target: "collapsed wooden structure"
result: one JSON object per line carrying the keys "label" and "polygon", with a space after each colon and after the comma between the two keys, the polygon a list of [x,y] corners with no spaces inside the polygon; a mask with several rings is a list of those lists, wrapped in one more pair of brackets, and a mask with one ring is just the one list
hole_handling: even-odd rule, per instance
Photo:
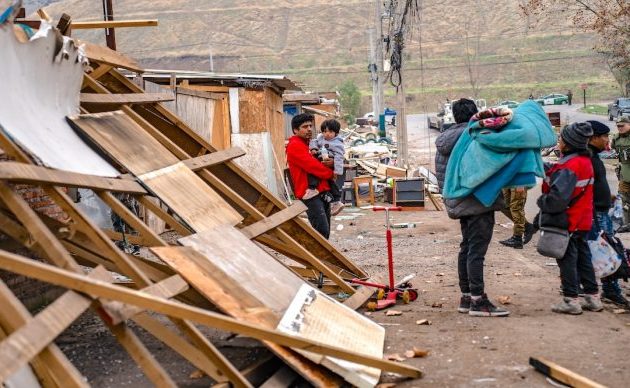
{"label": "collapsed wooden structure", "polygon": [[[155,386],[176,386],[166,369],[157,361],[127,323],[132,320],[215,381],[241,387],[260,385],[260,371],[270,367],[265,361],[239,371],[198,329],[197,324],[258,339],[282,361],[279,373],[289,368],[314,386],[340,386],[346,382],[359,386],[375,386],[382,370],[414,378],[422,376],[418,369],[383,359],[384,329],[353,310],[365,303],[371,290],[352,288],[345,280],[369,275],[317,233],[300,215],[306,207],[300,202],[288,207],[233,161],[244,153],[236,147],[218,151],[162,105],[163,97],[145,93],[117,70],[142,71],[134,62],[107,48],[85,44],[90,73],[83,74],[82,57],[73,41],[65,37],[63,53],[55,50],[56,36],[53,28],[32,42],[17,42],[11,22],[0,26],[0,41],[21,52],[23,64],[43,52],[50,57],[47,63],[38,64],[40,71],[55,79],[66,73],[68,83],[48,92],[55,101],[33,101],[33,106],[20,102],[0,111],[0,148],[14,160],[0,163],[0,231],[15,244],[0,245],[0,269],[60,286],[69,290],[33,318],[6,285],[0,281],[0,383],[26,375],[43,387],[87,386],[87,382],[52,341],[84,312],[92,308],[148,378]],[[66,187],[90,189],[138,234],[131,237],[98,227],[66,193]],[[41,187],[67,215],[62,221],[34,211],[15,189],[15,182]],[[119,193],[130,195],[179,234],[178,243],[168,243],[118,199]],[[351,296],[343,305],[306,282],[323,273],[325,290],[343,291]],[[136,257],[119,249],[113,241],[127,238],[148,249],[149,253]],[[62,155],[44,136],[57,136],[60,144],[84,143],[69,155]],[[111,271],[130,279],[125,286],[114,284]],[[79,88],[83,102],[79,112],[67,113],[79,99]],[[24,81],[23,88],[38,88],[37,81]],[[25,249],[46,263],[18,253]],[[29,114],[27,130],[18,120]],[[80,77],[80,87],[72,90],[74,77]],[[282,261],[270,255],[270,250],[282,254]],[[96,173],[85,173],[86,165]]]}

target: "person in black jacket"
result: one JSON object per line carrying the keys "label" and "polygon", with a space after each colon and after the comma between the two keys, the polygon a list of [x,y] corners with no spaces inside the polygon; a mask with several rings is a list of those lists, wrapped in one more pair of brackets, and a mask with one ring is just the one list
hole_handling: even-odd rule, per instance
{"label": "person in black jacket", "polygon": [[[484,316],[497,317],[509,315],[509,311],[494,305],[488,298],[484,291],[484,260],[492,237],[495,219],[494,212],[501,209],[503,205],[502,196],[490,207],[486,207],[471,195],[462,199],[445,200],[445,204],[449,217],[459,219],[462,236],[458,258],[458,270],[459,284],[462,294],[457,312],[468,314],[472,316]],[[436,175],[440,189],[443,190],[447,165],[453,149],[467,126],[470,119],[477,111],[476,102],[463,98],[452,102],[452,110],[456,125],[452,126],[437,137],[436,142],[437,153],[435,158],[436,170]]]}
{"label": "person in black jacket", "polygon": [[[593,129],[593,135],[589,142],[589,147],[593,155],[591,159],[593,167],[594,173],[593,199],[594,205],[593,226],[588,238],[592,240],[596,239],[601,231],[612,237],[614,233],[613,228],[612,221],[609,215],[609,211],[613,203],[613,199],[609,185],[606,178],[606,169],[598,154],[607,148],[609,141],[609,134],[610,130],[608,126],[598,121],[588,121]],[[602,300],[610,302],[626,308],[630,307],[630,303],[623,295],[617,279],[609,277],[601,278],[602,282]]]}

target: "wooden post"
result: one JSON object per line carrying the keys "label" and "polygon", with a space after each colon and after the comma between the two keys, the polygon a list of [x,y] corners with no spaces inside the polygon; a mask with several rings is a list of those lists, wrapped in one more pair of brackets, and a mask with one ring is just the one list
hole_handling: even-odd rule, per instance
{"label": "wooden post", "polygon": [[[103,5],[104,21],[114,21],[114,13],[112,4],[112,0],[103,0]],[[105,31],[106,43],[109,48],[116,51],[116,45],[115,32],[114,28],[106,28]]]}

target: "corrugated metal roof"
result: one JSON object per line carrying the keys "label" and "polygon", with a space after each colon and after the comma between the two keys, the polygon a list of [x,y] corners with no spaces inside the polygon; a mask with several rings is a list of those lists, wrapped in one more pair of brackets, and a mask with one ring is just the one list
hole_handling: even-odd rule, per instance
{"label": "corrugated metal roof", "polygon": [[177,80],[187,80],[191,83],[211,83],[224,84],[230,87],[230,84],[242,86],[248,83],[263,82],[270,82],[282,90],[302,90],[298,85],[284,75],[245,74],[241,73],[227,73],[205,72],[178,70],[167,70],[145,69],[145,73],[142,74],[143,78],[148,81],[158,83],[169,83],[172,75],[174,74]]}

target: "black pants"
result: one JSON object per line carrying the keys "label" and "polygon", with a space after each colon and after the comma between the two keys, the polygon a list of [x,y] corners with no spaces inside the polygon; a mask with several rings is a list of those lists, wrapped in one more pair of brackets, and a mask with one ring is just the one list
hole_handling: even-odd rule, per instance
{"label": "black pants", "polygon": [[[341,200],[341,191],[338,185],[339,179],[336,181],[331,178],[328,182],[330,187],[330,193],[333,199],[333,202],[337,202]],[[308,189],[316,189],[320,182],[320,179],[314,176],[315,175],[308,174],[307,179],[308,177]],[[343,186],[343,180],[342,183]]]}
{"label": "black pants", "polygon": [[324,195],[327,193],[320,193],[319,195],[307,200],[303,200],[303,202],[307,207],[307,216],[312,227],[316,230],[324,237],[328,240],[330,233],[330,222],[331,218],[330,207],[330,203],[324,200]]}
{"label": "black pants", "polygon": [[493,211],[477,215],[464,217],[460,219],[462,238],[458,260],[458,269],[460,289],[462,293],[469,293],[474,296],[481,296],[484,292],[483,268],[486,253],[490,242],[492,238],[495,217]]}
{"label": "black pants", "polygon": [[582,284],[585,294],[598,294],[598,287],[591,259],[591,254],[586,239],[586,232],[575,232],[571,235],[567,249],[563,258],[557,260],[560,271],[562,289],[564,297],[578,297],[579,285]]}

